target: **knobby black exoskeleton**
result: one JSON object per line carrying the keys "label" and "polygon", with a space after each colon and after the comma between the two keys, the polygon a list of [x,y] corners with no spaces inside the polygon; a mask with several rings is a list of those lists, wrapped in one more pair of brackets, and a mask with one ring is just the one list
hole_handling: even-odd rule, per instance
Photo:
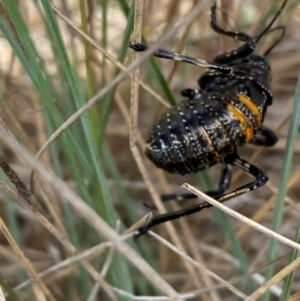
{"label": "knobby black exoskeleton", "polygon": [[[166,111],[152,129],[147,142],[146,155],[156,166],[171,173],[188,174],[207,169],[220,162],[223,167],[218,190],[205,192],[210,196],[223,203],[235,196],[243,194],[256,189],[266,183],[268,179],[267,175],[260,169],[239,157],[237,152],[239,147],[248,142],[256,145],[273,146],[277,141],[276,135],[269,129],[263,125],[264,119],[268,106],[272,104],[271,79],[270,64],[265,57],[283,37],[285,31],[283,27],[271,28],[288,1],[285,0],[280,9],[266,28],[255,39],[245,33],[228,31],[218,27],[216,16],[216,2],[211,8],[211,28],[219,34],[228,36],[245,43],[233,51],[216,56],[212,67],[198,79],[199,89],[183,89],[180,94],[187,98]],[[208,203],[203,202],[196,205],[177,211],[155,216],[145,225],[138,230],[137,236],[146,232],[155,225],[197,212],[212,206]],[[231,182],[231,166],[236,166],[253,176],[255,180],[229,193],[225,193]],[[282,36],[262,55],[253,54],[257,44],[264,35],[275,29],[282,29]],[[189,64],[200,65],[199,60],[162,49],[155,51],[154,56],[161,58],[181,61]],[[161,197],[163,201],[194,198],[194,194],[187,193],[183,194],[168,194]],[[144,51],[147,47],[138,43],[129,46],[136,51]]]}

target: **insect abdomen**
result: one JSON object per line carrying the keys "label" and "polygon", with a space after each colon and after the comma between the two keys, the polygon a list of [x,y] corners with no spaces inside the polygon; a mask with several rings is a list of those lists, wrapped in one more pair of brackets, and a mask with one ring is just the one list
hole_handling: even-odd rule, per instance
{"label": "insect abdomen", "polygon": [[237,151],[237,147],[247,142],[253,138],[254,133],[247,130],[254,127],[246,113],[235,107],[231,102],[234,100],[245,107],[239,100],[238,94],[231,95],[227,97],[222,97],[217,94],[204,92],[199,100],[185,100],[181,102],[175,107],[171,108],[164,113],[151,131],[147,144],[146,154],[155,165],[171,173],[187,174],[210,168],[212,166],[223,161],[226,156]]}

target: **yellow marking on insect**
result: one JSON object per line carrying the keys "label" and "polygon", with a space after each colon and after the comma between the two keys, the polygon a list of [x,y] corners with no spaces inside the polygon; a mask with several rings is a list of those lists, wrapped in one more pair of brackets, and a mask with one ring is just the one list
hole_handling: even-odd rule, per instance
{"label": "yellow marking on insect", "polygon": [[215,156],[216,157],[218,162],[222,161],[221,160],[221,158],[219,152],[215,150],[214,145],[213,147],[213,142],[207,132],[204,127],[199,127],[199,129],[198,129],[200,137],[201,137],[207,141],[207,147],[206,152],[213,152]]}
{"label": "yellow marking on insect", "polygon": [[257,105],[249,98],[242,94],[238,93],[237,94],[237,95],[242,102],[247,106],[255,117],[258,124],[259,125],[261,125],[262,121],[260,112]]}
{"label": "yellow marking on insect", "polygon": [[215,156],[218,163],[219,161],[220,163],[221,159],[219,151],[215,150],[214,149],[213,153]]}
{"label": "yellow marking on insect", "polygon": [[240,122],[243,127],[243,130],[246,136],[246,141],[248,142],[252,140],[254,135],[254,130],[252,125],[250,121],[247,116],[231,104],[229,102],[227,105],[227,109],[232,112],[235,116]]}

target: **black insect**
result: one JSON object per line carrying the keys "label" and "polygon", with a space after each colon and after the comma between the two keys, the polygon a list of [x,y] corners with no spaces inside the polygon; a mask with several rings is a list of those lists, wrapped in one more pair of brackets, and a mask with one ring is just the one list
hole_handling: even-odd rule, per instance
{"label": "black insect", "polygon": [[[264,119],[268,106],[272,104],[271,79],[270,64],[265,57],[283,37],[285,29],[281,27],[270,29],[287,3],[285,0],[280,9],[269,24],[258,37],[253,38],[245,33],[228,31],[219,27],[216,18],[216,2],[211,8],[211,28],[216,32],[244,42],[242,46],[232,51],[219,55],[214,59],[209,71],[203,74],[198,81],[199,89],[183,89],[180,94],[187,98],[165,112],[151,130],[147,144],[146,155],[156,166],[171,173],[188,174],[207,169],[220,162],[223,166],[219,187],[216,191],[209,191],[205,193],[222,203],[235,196],[243,194],[256,189],[267,182],[268,177],[262,170],[240,158],[237,153],[239,147],[246,143],[251,143],[256,145],[273,146],[278,140],[275,134],[263,124]],[[209,203],[204,202],[178,211],[156,216],[140,229],[137,235],[143,234],[155,225],[200,211],[205,208],[212,207]],[[255,177],[254,181],[231,192],[224,194],[231,181],[231,166],[236,166]],[[252,54],[257,44],[264,35],[275,29],[282,29],[282,36],[262,55]],[[176,60],[195,65],[201,65],[199,60],[162,49],[155,51],[154,56],[166,59]],[[171,194],[161,196],[163,201],[194,198],[194,194],[186,193],[181,195]],[[130,44],[130,48],[136,51],[144,51],[146,46],[139,44]]]}

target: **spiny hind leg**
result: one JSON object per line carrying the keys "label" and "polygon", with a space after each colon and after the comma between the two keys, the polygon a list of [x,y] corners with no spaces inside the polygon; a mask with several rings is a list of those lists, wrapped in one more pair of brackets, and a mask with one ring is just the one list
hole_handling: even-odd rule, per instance
{"label": "spiny hind leg", "polygon": [[[222,164],[222,170],[219,184],[218,189],[205,192],[205,194],[206,194],[214,198],[224,194],[224,193],[228,188],[230,184],[231,180],[231,166],[228,164]],[[174,200],[179,201],[193,199],[198,197],[195,194],[191,193],[183,193],[181,194],[169,194],[161,195],[161,200],[164,202]]]}
{"label": "spiny hind leg", "polygon": [[[240,158],[237,154],[233,154],[226,158],[226,163],[240,168],[244,171],[252,175],[256,179],[248,184],[242,186],[231,192],[214,198],[222,203],[227,201],[236,196],[241,195],[254,190],[263,185],[268,181],[267,175],[261,170],[255,166]],[[139,236],[145,233],[150,229],[155,226],[162,223],[169,221],[198,212],[202,211],[203,209],[212,207],[211,203],[203,202],[177,211],[155,216],[146,224],[138,229],[136,236]]]}

